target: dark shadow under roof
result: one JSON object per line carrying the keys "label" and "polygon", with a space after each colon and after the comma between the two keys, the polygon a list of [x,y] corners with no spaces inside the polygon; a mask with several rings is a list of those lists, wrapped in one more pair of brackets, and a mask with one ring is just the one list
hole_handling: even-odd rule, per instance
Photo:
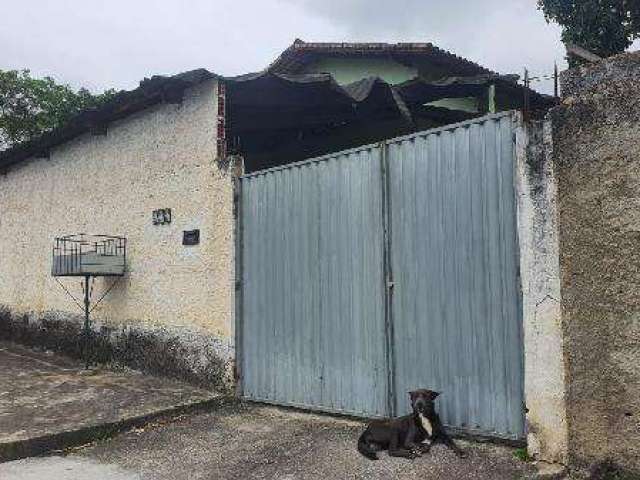
{"label": "dark shadow under roof", "polygon": [[[468,120],[486,114],[485,110],[469,111],[450,109],[429,104],[437,99],[473,97],[485,101],[488,110],[489,85],[496,85],[496,99],[510,100],[502,103],[505,109],[521,108],[525,97],[525,89],[516,83],[514,78],[488,74],[471,77],[455,77],[433,82],[416,79],[394,86],[377,77],[370,77],[345,85],[339,85],[330,74],[279,74],[268,71],[227,79],[228,130],[229,150],[244,157],[246,171],[255,171],[401,135]],[[553,100],[530,91],[532,108],[541,109],[553,104]]]}

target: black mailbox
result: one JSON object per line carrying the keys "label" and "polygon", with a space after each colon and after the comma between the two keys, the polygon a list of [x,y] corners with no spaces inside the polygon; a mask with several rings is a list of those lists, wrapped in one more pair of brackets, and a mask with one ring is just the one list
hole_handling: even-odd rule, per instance
{"label": "black mailbox", "polygon": [[182,244],[188,246],[195,245],[199,244],[200,237],[200,233],[199,229],[195,229],[197,230],[183,231],[183,240]]}

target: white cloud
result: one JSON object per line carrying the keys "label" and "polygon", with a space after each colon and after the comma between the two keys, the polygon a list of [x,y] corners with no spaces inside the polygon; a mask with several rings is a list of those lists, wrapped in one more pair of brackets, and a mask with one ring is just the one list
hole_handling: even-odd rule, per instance
{"label": "white cloud", "polygon": [[564,52],[559,40],[559,28],[545,23],[541,13],[536,10],[535,0],[286,0],[24,0],[20,2],[3,0],[3,20],[0,24],[0,69],[29,68],[37,75],[49,75],[76,86],[84,85],[96,90],[108,88],[133,88],[145,76],[178,72],[201,67],[226,75],[245,73],[263,68],[297,37],[310,41],[430,41],[446,49],[503,73],[521,73],[526,66],[536,74],[551,74],[555,60],[563,65]]}
{"label": "white cloud", "polygon": [[3,5],[3,20],[0,24],[0,68],[28,68],[38,75],[49,75],[77,86],[85,85],[94,89],[135,87],[142,78],[155,74],[172,73],[203,67],[218,73],[231,75],[262,69],[298,36],[307,31],[316,31],[328,36],[338,36],[328,20],[306,14],[293,5],[275,0],[256,1],[208,0],[179,1],[175,0],[94,0],[25,0]]}
{"label": "white cloud", "polygon": [[[552,74],[555,61],[564,66],[564,50],[560,42],[560,29],[556,26],[547,24],[542,15],[536,8],[535,0],[428,0],[399,0],[392,2],[385,0],[323,0],[285,0],[291,3],[302,4],[309,10],[343,28],[351,41],[413,41],[430,42],[502,73],[522,73],[525,67],[537,74]],[[549,90],[549,84],[544,84],[545,90]]]}

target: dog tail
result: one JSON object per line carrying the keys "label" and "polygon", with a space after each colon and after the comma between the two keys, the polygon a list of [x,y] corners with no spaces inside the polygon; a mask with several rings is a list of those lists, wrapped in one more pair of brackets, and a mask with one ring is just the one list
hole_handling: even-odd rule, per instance
{"label": "dog tail", "polygon": [[358,443],[358,447],[357,445],[358,450],[362,455],[371,460],[378,460],[378,458],[376,450],[372,449],[367,442],[367,432],[365,431],[359,438]]}

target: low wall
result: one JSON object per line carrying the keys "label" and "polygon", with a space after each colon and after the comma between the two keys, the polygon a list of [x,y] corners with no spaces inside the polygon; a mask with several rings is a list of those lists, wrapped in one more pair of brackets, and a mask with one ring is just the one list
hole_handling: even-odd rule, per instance
{"label": "low wall", "polygon": [[230,393],[233,383],[233,344],[203,330],[165,326],[152,327],[139,324],[134,326],[122,324],[117,326],[94,322],[87,338],[83,329],[83,317],[65,312],[33,312],[25,314],[14,314],[7,308],[0,307],[0,339],[12,341],[25,345],[60,353],[76,358],[89,360],[93,364],[108,364],[116,368],[127,367],[147,373],[175,378],[205,388]]}

